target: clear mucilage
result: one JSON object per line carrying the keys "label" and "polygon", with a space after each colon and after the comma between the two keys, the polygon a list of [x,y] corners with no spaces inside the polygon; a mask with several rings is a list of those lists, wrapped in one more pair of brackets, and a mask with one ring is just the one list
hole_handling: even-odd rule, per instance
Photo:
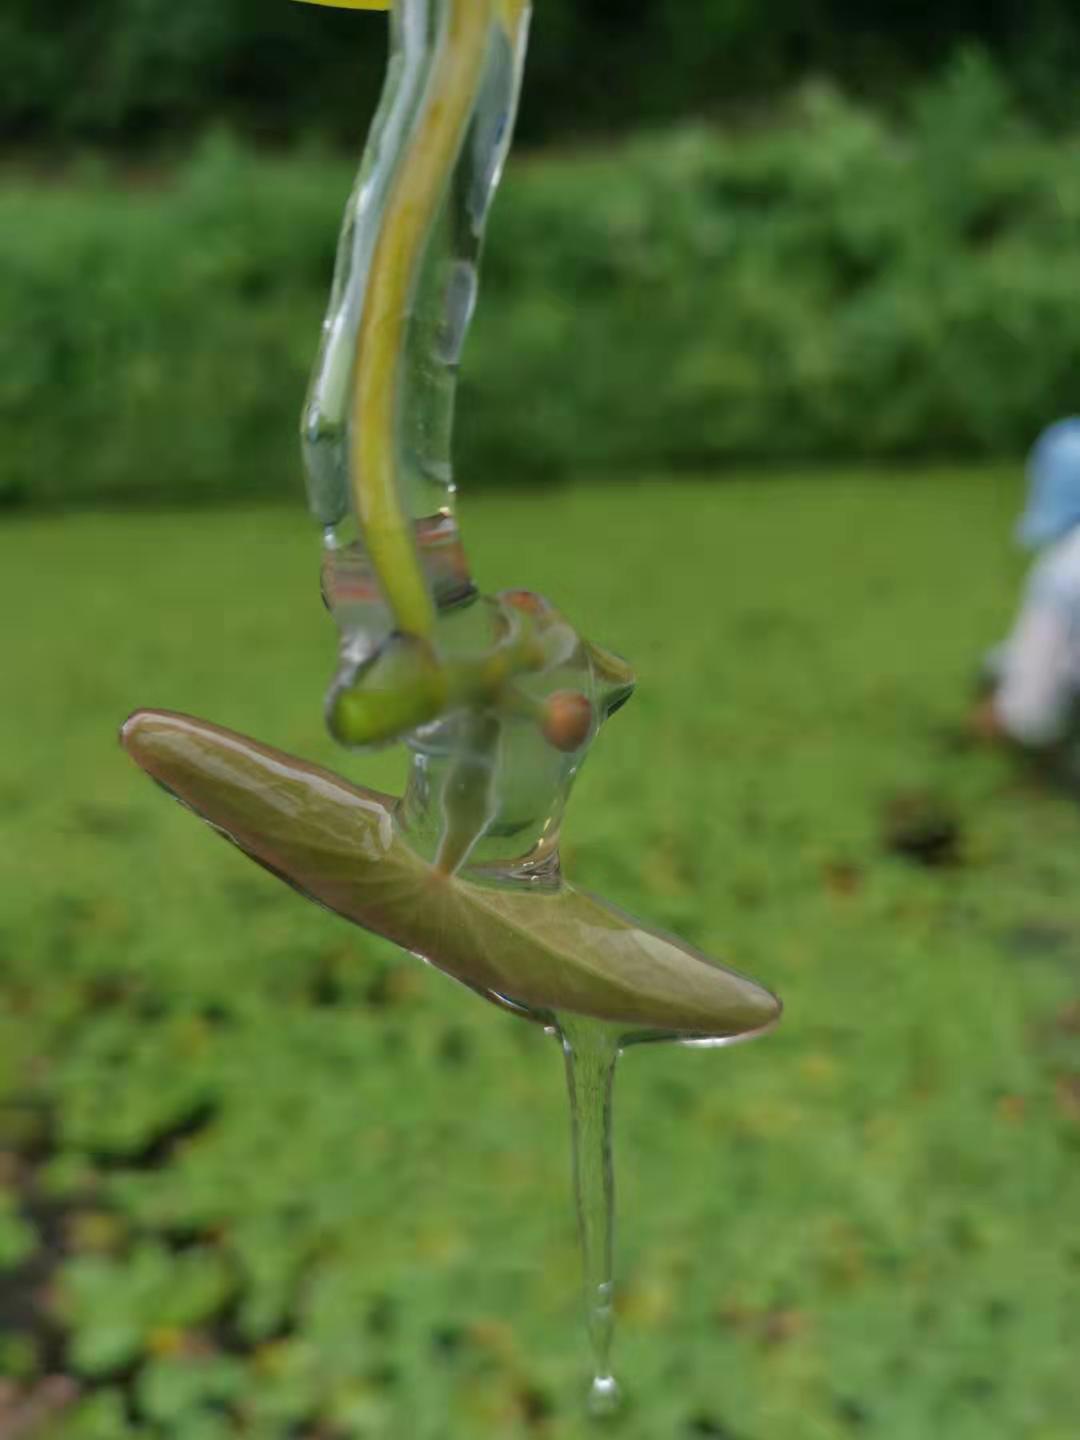
{"label": "clear mucilage", "polygon": [[[601,722],[632,692],[633,675],[620,660],[583,640],[548,601],[524,591],[483,598],[475,586],[454,513],[453,426],[459,363],[476,301],[484,228],[511,143],[531,14],[520,0],[404,0],[393,7],[389,76],[346,216],[329,310],[302,424],[310,508],[324,532],[323,594],[340,632],[339,667],[327,701],[331,730],[347,745],[405,739],[414,755],[410,782],[398,812],[399,825],[417,852],[446,870],[499,867],[535,884],[557,875],[559,824],[572,781]],[[400,578],[411,569],[415,579],[411,592]]]}
{"label": "clear mucilage", "polygon": [[[522,7],[512,31],[490,0],[456,0],[488,15],[469,38],[479,49],[462,81],[472,92],[456,98],[464,122],[455,145],[457,152],[428,217],[418,217],[422,233],[414,237],[420,262],[408,277],[408,308],[403,329],[395,409],[390,428],[397,479],[423,555],[427,556],[425,527],[453,514],[452,432],[459,362],[477,296],[479,264],[486,222],[512,140],[529,25],[529,10]],[[389,73],[354,191],[349,201],[323,339],[303,417],[303,436],[311,510],[325,531],[331,556],[356,540],[349,450],[359,334],[377,252],[397,184],[415,157],[434,107],[445,102],[439,62],[450,40],[456,5],[445,0],[404,0],[392,9]],[[463,564],[441,530],[428,565],[436,590]]]}

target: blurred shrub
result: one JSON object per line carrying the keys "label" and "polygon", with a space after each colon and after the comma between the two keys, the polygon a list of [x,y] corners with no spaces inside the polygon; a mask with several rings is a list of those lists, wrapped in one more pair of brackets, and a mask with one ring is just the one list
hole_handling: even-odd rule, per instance
{"label": "blurred shrub", "polygon": [[[513,168],[493,226],[484,299],[465,365],[458,456],[466,485],[595,467],[616,471],[754,460],[984,455],[1020,452],[1047,418],[1077,408],[1080,361],[1080,175],[1075,145],[1028,134],[978,57],[967,57],[920,104],[902,132],[820,88],[804,93],[783,127],[735,135],[688,128],[600,153],[532,160]],[[168,183],[121,186],[94,178],[69,188],[0,191],[0,491],[10,499],[86,500],[113,495],[195,500],[280,492],[299,485],[294,430],[329,280],[337,221],[350,178],[346,166],[312,155],[262,160],[217,140]]]}
{"label": "blurred shrub", "polygon": [[[734,0],[544,0],[538,7],[522,130],[529,139],[597,133],[699,113],[702,108],[751,101],[814,75],[829,74],[869,96],[894,95],[911,79],[933,75],[958,46],[984,43],[1032,112],[1052,121],[1080,115],[1080,14],[1072,0],[942,0],[932,6],[858,0],[774,0],[769,6]],[[91,140],[132,145],[170,133],[190,133],[222,121],[254,135],[296,136],[311,128],[335,136],[355,137],[381,75],[384,27],[375,19],[267,0],[6,0],[0,10],[0,129],[8,139]]]}
{"label": "blurred shrub", "polygon": [[243,156],[226,143],[213,143],[170,184],[117,187],[94,178],[70,187],[0,190],[0,425],[0,498],[65,499],[142,495],[187,500],[271,492],[291,483],[294,418],[316,337],[335,240],[336,216],[348,181],[345,170],[300,160],[268,164]]}

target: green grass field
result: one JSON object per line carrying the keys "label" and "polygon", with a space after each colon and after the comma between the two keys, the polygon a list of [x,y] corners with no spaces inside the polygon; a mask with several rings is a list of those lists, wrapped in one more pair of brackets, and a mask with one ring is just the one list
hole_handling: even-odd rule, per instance
{"label": "green grass field", "polygon": [[[1080,1407],[1077,1214],[1080,1210],[1080,810],[1010,761],[967,745],[962,726],[974,666],[1008,621],[1022,567],[1008,540],[1018,492],[1009,474],[934,474],[586,488],[467,502],[463,515],[481,580],[543,589],[592,636],[638,662],[641,691],[598,746],[571,810],[565,859],[576,879],[731,960],[783,993],[788,1015],[775,1037],[729,1053],[647,1050],[628,1055],[620,1075],[617,1130],[621,1215],[619,1367],[632,1396],[618,1440],[1074,1440]],[[400,775],[399,759],[335,757],[320,724],[334,641],[316,594],[316,540],[297,508],[8,520],[0,534],[4,694],[0,724],[0,1367],[8,1433],[58,1440],[570,1440],[583,1435],[584,1354],[560,1060],[553,1042],[299,899],[243,860],[150,786],[117,749],[116,726],[140,703],[189,710],[386,786]],[[58,1420],[13,1420],[42,1375],[72,1376],[80,1395]]]}

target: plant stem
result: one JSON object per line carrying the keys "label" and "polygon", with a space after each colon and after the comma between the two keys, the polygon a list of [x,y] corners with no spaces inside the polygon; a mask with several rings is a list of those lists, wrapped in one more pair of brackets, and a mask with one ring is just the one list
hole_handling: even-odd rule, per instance
{"label": "plant stem", "polygon": [[399,629],[424,639],[433,638],[436,611],[417,552],[399,468],[396,426],[411,302],[427,241],[467,128],[485,60],[493,15],[492,0],[448,0],[443,33],[422,109],[390,198],[368,276],[366,302],[358,337],[350,466],[357,514],[363,528],[370,557]]}

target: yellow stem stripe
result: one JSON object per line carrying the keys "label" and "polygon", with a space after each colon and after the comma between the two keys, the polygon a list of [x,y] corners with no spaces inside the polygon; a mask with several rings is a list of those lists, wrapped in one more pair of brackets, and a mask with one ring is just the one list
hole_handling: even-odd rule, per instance
{"label": "yellow stem stripe", "polygon": [[390,9],[390,0],[305,0],[309,3],[330,7],[364,10],[379,10],[384,11]]}
{"label": "yellow stem stripe", "polygon": [[445,29],[420,114],[393,189],[371,263],[357,351],[351,455],[353,494],[371,560],[399,629],[422,638],[432,638],[436,612],[416,550],[413,529],[397,465],[396,421],[402,388],[405,332],[410,302],[427,240],[470,117],[485,58],[492,17],[492,0],[450,0]]}
{"label": "yellow stem stripe", "polygon": [[500,19],[508,33],[513,37],[524,13],[529,6],[531,0],[498,0],[498,8]]}

